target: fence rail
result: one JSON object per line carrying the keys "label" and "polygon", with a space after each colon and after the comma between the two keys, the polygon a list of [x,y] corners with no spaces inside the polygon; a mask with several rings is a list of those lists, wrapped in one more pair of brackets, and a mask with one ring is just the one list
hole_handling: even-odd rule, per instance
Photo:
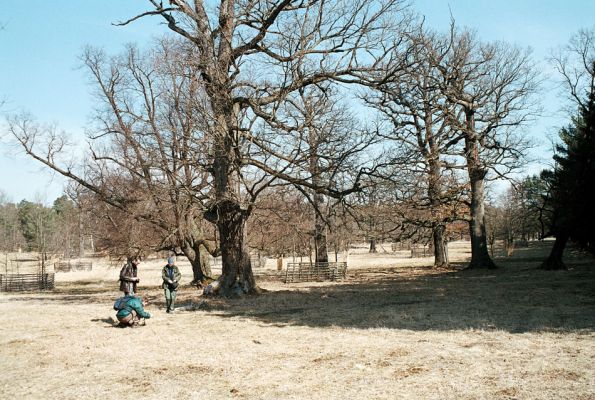
{"label": "fence rail", "polygon": [[335,280],[346,278],[347,262],[329,262],[325,263],[321,262],[312,263],[306,262],[300,262],[298,263],[288,263],[287,265],[284,282],[286,283],[293,282],[315,281],[326,280]]}
{"label": "fence rail", "polygon": [[27,291],[50,290],[54,289],[54,273],[44,273],[42,274],[0,274],[0,291],[4,292],[17,291]]}
{"label": "fence rail", "polygon": [[424,247],[411,247],[411,258],[429,257],[432,253],[428,247],[427,249],[424,245]]}
{"label": "fence rail", "polygon": [[74,262],[68,261],[61,261],[54,264],[54,270],[57,272],[83,271],[92,271],[92,261],[78,261]]}

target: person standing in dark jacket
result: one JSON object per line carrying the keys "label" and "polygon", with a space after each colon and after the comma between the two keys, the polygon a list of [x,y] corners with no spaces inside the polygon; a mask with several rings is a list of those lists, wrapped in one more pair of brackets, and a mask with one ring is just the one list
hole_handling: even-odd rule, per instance
{"label": "person standing in dark jacket", "polygon": [[174,313],[174,307],[177,294],[177,289],[181,278],[181,274],[178,268],[174,263],[173,257],[169,257],[167,260],[167,265],[163,267],[162,272],[163,287],[165,296],[167,309],[166,313]]}
{"label": "person standing in dark jacket", "polygon": [[124,292],[125,295],[134,294],[136,293],[136,289],[139,279],[137,276],[137,271],[140,261],[138,257],[128,257],[127,263],[123,266],[120,272],[120,291]]}

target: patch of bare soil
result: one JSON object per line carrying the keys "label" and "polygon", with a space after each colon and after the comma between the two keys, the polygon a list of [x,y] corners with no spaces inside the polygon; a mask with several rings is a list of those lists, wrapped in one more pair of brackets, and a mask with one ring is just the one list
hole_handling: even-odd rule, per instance
{"label": "patch of bare soil", "polygon": [[[150,303],[146,309],[154,315],[143,328],[116,328],[112,303],[117,296],[117,268],[95,267],[93,272],[57,274],[55,291],[44,293],[0,294],[0,393],[2,398],[33,398],[78,399],[82,398],[273,399],[345,399],[365,397],[377,399],[595,399],[595,266],[592,259],[580,253],[568,254],[569,271],[542,271],[537,268],[551,241],[516,250],[514,257],[496,259],[500,269],[493,271],[462,271],[464,256],[459,257],[455,270],[432,270],[431,259],[385,260],[376,267],[367,265],[363,254],[345,281],[282,284],[274,271],[261,271],[260,286],[267,291],[260,295],[236,299],[205,299],[189,285],[180,289],[177,313],[165,314],[163,292],[158,288],[160,262],[141,264],[140,293]],[[189,266],[181,268],[186,282],[191,280]]]}

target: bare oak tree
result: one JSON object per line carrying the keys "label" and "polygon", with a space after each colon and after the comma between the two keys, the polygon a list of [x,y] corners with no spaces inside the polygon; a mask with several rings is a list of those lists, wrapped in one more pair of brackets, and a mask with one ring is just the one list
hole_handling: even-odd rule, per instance
{"label": "bare oak tree", "polygon": [[[167,249],[185,254],[192,263],[196,283],[210,277],[211,273],[208,265],[204,264],[206,250],[214,254],[218,252],[214,242],[206,238],[203,229],[203,205],[200,200],[207,197],[209,187],[204,170],[206,147],[202,128],[205,124],[200,113],[201,89],[193,80],[195,67],[191,53],[174,41],[164,40],[148,54],[142,54],[132,45],[120,56],[109,58],[102,51],[88,48],[81,59],[90,73],[96,90],[97,106],[95,123],[89,130],[89,154],[79,165],[63,157],[69,148],[65,138],[53,128],[35,123],[27,116],[13,117],[9,124],[10,130],[28,154],[72,180],[94,195],[96,199],[106,203],[105,216],[121,212],[129,218],[147,222],[158,234],[160,241],[154,244],[154,250]],[[125,231],[134,224],[119,220]],[[128,233],[122,232],[121,238],[126,238]],[[109,211],[110,206],[118,211]]]}
{"label": "bare oak tree", "polygon": [[336,202],[331,196],[326,196],[323,188],[334,188],[346,185],[368,160],[365,153],[376,141],[374,133],[363,129],[347,107],[339,101],[337,91],[327,84],[302,89],[298,91],[298,96],[284,108],[288,120],[293,120],[295,125],[301,125],[301,132],[290,132],[285,142],[295,149],[299,149],[300,157],[295,159],[291,168],[291,175],[307,177],[312,186],[309,190],[301,188],[299,184],[295,186],[305,197],[311,206],[313,217],[313,229],[310,230],[314,243],[315,262],[328,263],[328,247],[327,238],[331,215]]}
{"label": "bare oak tree", "polygon": [[[401,221],[414,227],[430,230],[433,243],[434,267],[448,267],[448,258],[445,238],[446,224],[464,216],[456,213],[466,191],[465,183],[461,181],[459,171],[465,165],[456,157],[460,152],[460,133],[452,127],[450,119],[454,106],[446,97],[441,89],[442,76],[439,66],[446,62],[451,44],[449,38],[430,32],[421,26],[408,35],[402,42],[401,58],[395,56],[382,74],[374,79],[378,83],[370,85],[370,89],[363,97],[366,104],[379,111],[384,124],[379,130],[390,150],[384,179],[392,180],[395,199],[399,204],[394,211],[402,210]],[[401,229],[401,234],[406,235],[405,230]]]}
{"label": "bare oak tree", "polygon": [[470,192],[470,231],[472,250],[471,268],[496,268],[488,252],[486,236],[484,203],[486,179],[490,179],[490,173],[495,177],[505,177],[521,165],[524,159],[524,153],[528,146],[527,140],[517,133],[536,113],[537,109],[534,96],[538,85],[538,74],[529,52],[520,50],[505,43],[482,43],[470,32],[457,30],[452,24],[447,52],[441,60],[434,60],[441,74],[440,88],[449,102],[455,106],[449,118],[452,129],[457,130],[464,145],[464,157],[469,178]]}
{"label": "bare oak tree", "polygon": [[[387,36],[398,34],[391,27],[395,25],[402,1],[392,0],[371,1],[359,0],[322,1],[314,0],[289,0],[265,1],[221,0],[217,6],[199,1],[171,0],[167,7],[160,2],[149,0],[152,8],[122,23],[123,26],[145,16],[158,15],[165,20],[168,27],[194,47],[200,80],[208,106],[210,125],[209,178],[213,185],[212,201],[204,216],[218,227],[223,265],[223,274],[220,280],[222,294],[239,290],[246,293],[255,291],[256,287],[245,242],[245,227],[254,197],[266,186],[267,178],[254,175],[248,181],[245,175],[247,166],[253,166],[271,178],[290,181],[299,186],[321,191],[330,196],[339,197],[355,189],[351,187],[319,187],[307,176],[286,173],[300,155],[291,148],[279,154],[280,144],[260,141],[253,133],[255,124],[263,123],[273,129],[300,132],[303,127],[290,125],[277,111],[300,89],[330,81],[354,82],[354,76],[377,66],[370,61],[391,53],[386,44]],[[275,160],[275,168],[262,160]],[[258,157],[246,152],[256,150]]]}

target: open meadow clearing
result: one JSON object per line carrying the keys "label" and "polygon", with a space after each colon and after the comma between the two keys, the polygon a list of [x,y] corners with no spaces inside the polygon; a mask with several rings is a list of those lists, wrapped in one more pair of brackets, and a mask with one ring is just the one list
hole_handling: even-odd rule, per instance
{"label": "open meadow clearing", "polygon": [[0,21],[0,40],[6,60],[0,68],[0,210],[0,399],[322,399],[497,399],[595,400],[595,162],[595,1],[536,2],[505,0],[497,2],[406,0],[208,0],[132,1],[32,2],[7,0]]}
{"label": "open meadow clearing", "polygon": [[[347,399],[364,397],[374,399],[595,399],[595,270],[592,259],[577,253],[567,256],[570,271],[547,272],[536,269],[552,242],[544,242],[516,251],[513,257],[496,259],[502,268],[495,271],[437,271],[423,265],[425,259],[394,259],[391,265],[388,254],[371,256],[385,259],[380,268],[367,265],[365,253],[353,257],[346,281],[284,284],[270,270],[258,279],[264,294],[228,300],[203,298],[197,290],[187,285],[180,290],[177,313],[165,314],[162,290],[158,288],[160,261],[143,262],[139,268],[140,294],[150,302],[147,309],[153,316],[143,328],[117,328],[111,306],[118,295],[117,278],[119,267],[95,267],[91,272],[56,273],[56,287],[52,292],[3,293],[0,298],[0,356],[3,372],[0,378],[1,398],[45,398],[68,399],[90,398],[271,399]],[[189,282],[190,267],[182,263],[183,282]],[[461,250],[452,255],[462,262],[468,254]]]}

